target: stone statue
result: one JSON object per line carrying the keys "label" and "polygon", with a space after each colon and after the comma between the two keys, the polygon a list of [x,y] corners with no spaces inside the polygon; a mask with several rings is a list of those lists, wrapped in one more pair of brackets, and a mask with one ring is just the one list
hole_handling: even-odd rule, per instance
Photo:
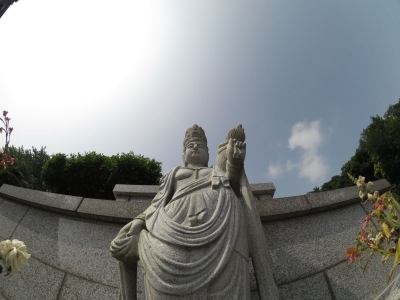
{"label": "stone statue", "polygon": [[136,299],[136,261],[140,259],[144,272],[144,285],[145,299],[157,300],[180,299],[250,299],[249,262],[251,256],[255,270],[260,299],[279,299],[279,294],[271,271],[272,263],[258,214],[254,209],[252,195],[244,170],[244,161],[246,153],[245,135],[241,124],[231,130],[225,142],[219,146],[216,167],[208,167],[209,156],[206,135],[201,127],[194,125],[186,131],[183,146],[184,150],[183,157],[184,167],[177,167],[169,171],[162,177],[158,193],[147,210],[123,227],[116,238],[112,242],[110,248],[113,256],[120,261],[121,285],[120,299]]}

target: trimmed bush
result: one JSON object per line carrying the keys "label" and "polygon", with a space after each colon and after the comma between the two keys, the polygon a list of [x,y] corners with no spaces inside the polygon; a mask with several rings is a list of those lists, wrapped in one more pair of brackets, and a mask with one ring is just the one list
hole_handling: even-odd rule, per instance
{"label": "trimmed bush", "polygon": [[42,178],[48,190],[52,192],[92,198],[107,199],[114,199],[112,191],[116,184],[156,185],[161,177],[161,163],[152,159],[146,158],[140,155],[136,155],[132,152],[119,154],[109,157],[93,152],[83,154],[71,155],[68,157],[63,154],[57,154],[48,160],[42,172]]}

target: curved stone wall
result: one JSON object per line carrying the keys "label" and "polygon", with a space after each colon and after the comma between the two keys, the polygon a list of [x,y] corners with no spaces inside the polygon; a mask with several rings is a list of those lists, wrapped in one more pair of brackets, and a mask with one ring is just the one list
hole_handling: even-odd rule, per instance
{"label": "curved stone wall", "polygon": [[[17,238],[25,242],[32,256],[27,267],[23,268],[21,273],[0,280],[1,296],[6,299],[117,299],[119,282],[118,264],[109,254],[109,244],[123,225],[145,209],[149,205],[149,201],[114,201],[82,198],[41,192],[4,185],[0,189],[0,240]],[[385,287],[390,266],[381,264],[378,259],[372,260],[365,274],[355,265],[348,266],[345,257],[344,248],[353,246],[355,237],[360,227],[359,221],[369,208],[360,204],[356,186],[333,191],[278,199],[256,196],[256,205],[260,214],[274,264],[276,281],[280,290],[282,299],[374,299]],[[390,184],[385,180],[378,180],[373,187],[382,192],[390,189]],[[139,281],[138,286],[138,295],[141,299],[141,285]],[[257,293],[253,291],[252,298],[257,299]]]}

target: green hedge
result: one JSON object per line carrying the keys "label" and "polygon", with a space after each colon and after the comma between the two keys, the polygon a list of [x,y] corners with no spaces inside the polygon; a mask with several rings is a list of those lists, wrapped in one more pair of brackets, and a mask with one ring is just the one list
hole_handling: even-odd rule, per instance
{"label": "green hedge", "polygon": [[128,153],[118,154],[110,157],[94,152],[67,156],[64,154],[57,154],[52,156],[46,163],[43,168],[41,176],[47,190],[51,192],[91,198],[110,199],[114,199],[112,191],[116,184],[156,185],[161,177],[161,163],[152,159],[146,158],[140,155],[136,155],[132,152]]}

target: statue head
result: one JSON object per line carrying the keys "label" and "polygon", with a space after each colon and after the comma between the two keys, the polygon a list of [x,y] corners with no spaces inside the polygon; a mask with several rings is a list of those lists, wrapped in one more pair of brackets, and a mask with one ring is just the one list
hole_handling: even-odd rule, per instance
{"label": "statue head", "polygon": [[183,150],[183,160],[185,167],[189,165],[200,167],[207,167],[209,158],[207,143],[207,139],[205,135],[204,130],[195,123],[193,126],[187,129],[184,140],[183,145],[184,149]]}

